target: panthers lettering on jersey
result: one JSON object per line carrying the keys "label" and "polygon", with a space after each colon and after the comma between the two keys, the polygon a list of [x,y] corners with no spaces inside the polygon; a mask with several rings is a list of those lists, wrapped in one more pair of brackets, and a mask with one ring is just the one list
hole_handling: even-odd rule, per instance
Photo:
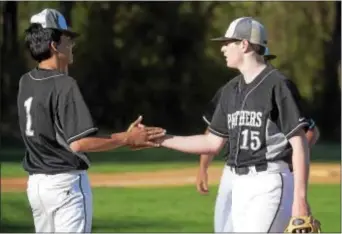
{"label": "panthers lettering on jersey", "polygon": [[308,121],[301,110],[300,97],[294,84],[272,66],[268,65],[251,83],[246,84],[241,74],[229,82],[222,88],[221,94],[209,127],[210,132],[221,137],[229,137],[229,152],[227,164],[237,166],[253,165],[271,160],[277,160],[282,159],[287,161],[291,160],[292,148],[288,141],[298,129],[308,127]]}

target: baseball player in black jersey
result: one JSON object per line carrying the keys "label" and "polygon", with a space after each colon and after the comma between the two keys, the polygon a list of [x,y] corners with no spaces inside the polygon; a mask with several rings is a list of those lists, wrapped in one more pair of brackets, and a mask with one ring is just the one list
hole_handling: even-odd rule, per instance
{"label": "baseball player in black jersey", "polygon": [[27,193],[30,205],[32,209],[36,232],[91,232],[92,218],[92,194],[86,170],[91,166],[86,152],[106,151],[122,146],[140,147],[147,146],[158,146],[152,140],[164,135],[165,131],[160,128],[146,127],[141,124],[142,116],[130,125],[128,132],[114,133],[109,136],[97,136],[97,128],[93,122],[91,115],[75,80],[67,74],[68,63],[72,63],[72,48],[74,44],[73,40],[78,34],[68,29],[64,16],[54,9],[46,9],[30,18],[30,25],[26,32],[26,44],[34,60],[38,62],[38,66],[22,76],[20,80],[17,100],[20,130],[26,147],[26,152],[23,162],[23,167],[29,174]]}
{"label": "baseball player in black jersey", "polygon": [[[223,177],[219,186],[219,191],[216,200],[214,219],[214,232],[232,232],[232,222],[230,214],[231,210],[226,208],[232,204],[231,195],[232,189],[230,181]],[[214,155],[201,154],[200,159],[200,163],[199,170],[197,175],[196,184],[198,192],[202,194],[206,194],[209,192],[208,187],[208,168],[214,156]],[[204,113],[203,118],[205,122],[209,127],[213,115],[223,90],[224,86],[221,86],[209,103]],[[313,146],[319,138],[319,131],[312,118],[307,118],[309,125],[305,128],[306,136],[308,140],[310,146]],[[270,55],[267,47],[264,57],[266,62],[276,58],[276,55]],[[294,97],[299,100],[300,98],[299,92],[292,83]],[[229,140],[225,146],[224,150],[224,157],[227,157],[229,154],[229,147],[227,147]],[[207,128],[205,134],[208,134],[209,130]]]}
{"label": "baseball player in black jersey", "polygon": [[[227,83],[224,87],[210,124],[208,134],[189,136],[185,137],[168,135],[161,140],[161,146],[184,152],[196,154],[217,154],[226,143],[229,135],[229,154],[227,158],[227,166],[224,171],[224,178],[232,189],[231,194],[231,203],[224,205],[224,209],[230,210],[232,232],[283,232],[288,224],[291,217],[306,216],[310,214],[307,198],[307,187],[309,167],[309,148],[304,129],[308,124],[293,93],[292,87],[287,78],[270,64],[265,63],[263,56],[267,45],[267,36],[263,25],[251,17],[243,17],[235,20],[230,24],[224,37],[213,39],[222,43],[221,50],[226,59],[227,67],[237,69],[242,74]],[[290,162],[293,166],[293,173],[291,173],[289,166]]]}

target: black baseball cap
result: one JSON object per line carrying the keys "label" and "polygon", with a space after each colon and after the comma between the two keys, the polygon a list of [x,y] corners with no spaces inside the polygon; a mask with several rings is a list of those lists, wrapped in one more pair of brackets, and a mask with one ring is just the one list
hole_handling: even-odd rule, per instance
{"label": "black baseball cap", "polygon": [[58,11],[54,9],[47,8],[42,11],[36,14],[31,17],[30,22],[32,24],[39,24],[44,28],[55,29],[60,31],[64,34],[71,37],[72,38],[79,37],[77,36],[81,35],[75,32],[70,29],[67,24],[64,16]]}

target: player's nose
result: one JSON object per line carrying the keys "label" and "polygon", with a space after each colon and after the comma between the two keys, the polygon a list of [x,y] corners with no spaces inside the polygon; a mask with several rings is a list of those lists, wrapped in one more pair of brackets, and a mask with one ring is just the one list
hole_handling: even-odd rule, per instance
{"label": "player's nose", "polygon": [[226,46],[224,45],[222,45],[221,47],[221,51],[223,54]]}

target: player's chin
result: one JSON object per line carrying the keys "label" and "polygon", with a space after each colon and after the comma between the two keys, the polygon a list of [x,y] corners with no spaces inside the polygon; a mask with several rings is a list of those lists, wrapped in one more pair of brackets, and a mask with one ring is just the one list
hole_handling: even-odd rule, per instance
{"label": "player's chin", "polygon": [[226,62],[226,66],[229,68],[235,68],[234,64],[227,60]]}

